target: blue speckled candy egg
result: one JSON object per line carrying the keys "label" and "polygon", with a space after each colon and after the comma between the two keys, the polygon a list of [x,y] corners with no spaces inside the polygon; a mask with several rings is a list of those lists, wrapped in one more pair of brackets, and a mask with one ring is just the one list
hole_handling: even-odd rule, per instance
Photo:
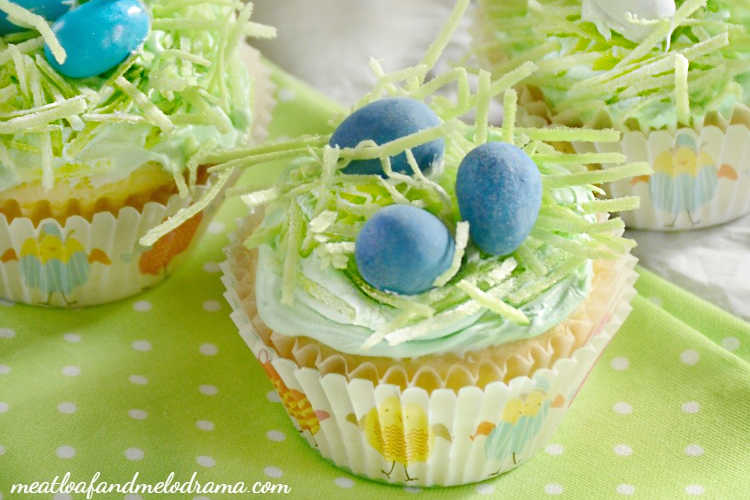
{"label": "blue speckled candy egg", "polygon": [[430,289],[435,279],[450,267],[455,249],[455,242],[445,226],[437,217],[422,209],[407,205],[391,205],[380,210],[364,225],[356,241],[355,256],[360,274],[371,285],[377,289],[407,295],[419,294]]}
{"label": "blue speckled candy egg", "polygon": [[[13,0],[14,3],[44,18],[49,21],[54,21],[65,13],[70,9],[72,2],[65,0]],[[0,13],[0,35],[8,34],[25,30],[26,28],[16,25],[10,22],[5,13]]]}
{"label": "blue speckled candy egg", "polygon": [[[396,97],[377,100],[357,110],[344,120],[334,132],[329,142],[330,146],[354,147],[362,141],[371,140],[380,145],[417,132],[440,125],[441,121],[435,113],[424,103],[408,97]],[[444,139],[437,139],[417,147],[412,150],[420,170],[427,173],[433,164],[441,159],[445,148]],[[353,160],[342,172],[349,174],[373,174],[384,175],[380,159]],[[392,169],[396,172],[412,174],[412,169],[408,164],[405,153],[390,157]]]}
{"label": "blue speckled candy egg", "polygon": [[470,234],[473,241],[484,252],[495,255],[507,255],[515,251],[528,236],[537,219],[541,205],[542,193],[542,180],[537,166],[525,152],[510,144],[499,142],[490,142],[477,147],[467,154],[460,164],[456,182],[456,193],[462,218],[470,223]]}
{"label": "blue speckled candy egg", "polygon": [[98,75],[116,67],[144,42],[150,30],[150,17],[144,5],[138,0],[92,0],[62,16],[52,27],[67,54],[67,60],[61,65],[56,61],[49,48],[45,46],[45,54],[48,61],[57,71],[71,78],[84,78]]}

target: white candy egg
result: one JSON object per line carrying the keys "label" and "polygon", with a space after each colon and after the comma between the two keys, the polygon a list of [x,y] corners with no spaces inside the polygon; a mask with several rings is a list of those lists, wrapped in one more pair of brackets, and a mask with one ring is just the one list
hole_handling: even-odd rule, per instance
{"label": "white candy egg", "polygon": [[582,19],[595,23],[602,35],[609,39],[611,31],[615,31],[632,41],[638,43],[647,37],[653,31],[653,25],[633,22],[633,18],[646,21],[653,20],[668,19],[674,17],[676,10],[675,0],[583,0],[582,11]]}

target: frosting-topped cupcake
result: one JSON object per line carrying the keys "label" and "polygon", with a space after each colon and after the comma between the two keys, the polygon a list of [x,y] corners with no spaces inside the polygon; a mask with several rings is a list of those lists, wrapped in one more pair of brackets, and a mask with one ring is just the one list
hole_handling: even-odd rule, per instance
{"label": "frosting-topped cupcake", "polygon": [[[0,291],[2,297],[23,302],[80,305],[113,299],[149,286],[165,275],[172,256],[161,258],[161,264],[138,262],[147,249],[137,246],[138,237],[219,180],[224,187],[230,180],[210,177],[203,166],[190,159],[200,152],[242,145],[264,136],[271,105],[268,71],[261,66],[258,53],[243,42],[247,36],[272,37],[275,29],[248,21],[253,6],[210,2],[172,2],[157,0],[93,0],[71,8],[70,1],[20,2],[0,6],[5,15],[0,27],[0,217],[3,224],[0,255],[10,277]],[[115,294],[82,291],[92,279],[89,268],[83,278],[65,270],[59,280],[43,270],[35,277],[14,274],[25,255],[21,248],[38,246],[53,227],[63,243],[72,229],[66,227],[74,217],[81,217],[91,225],[104,224],[100,229],[90,227],[87,254],[99,248],[106,256],[86,267],[109,266],[109,275],[125,255],[123,276],[137,272],[128,286],[114,284]],[[131,218],[128,226],[141,228],[125,242],[122,227],[117,235],[98,231],[112,231],[125,208],[138,217],[146,217],[140,224]],[[172,252],[183,253],[199,226],[183,228],[178,246],[164,243]],[[110,238],[116,241],[109,251],[102,248]],[[44,269],[48,260],[37,258]],[[198,222],[209,219],[207,211]]]}
{"label": "frosting-topped cupcake", "polygon": [[[613,196],[638,195],[643,201],[641,210],[623,216],[631,227],[672,230],[704,227],[728,221],[750,211],[750,203],[743,194],[750,186],[750,170],[745,160],[744,148],[750,135],[750,59],[747,8],[740,2],[693,0],[620,2],[609,0],[584,0],[504,1],[482,0],[479,4],[475,50],[481,60],[499,74],[521,61],[533,60],[540,69],[524,83],[524,117],[532,123],[552,123],[600,128],[613,127],[624,132],[623,139],[617,147],[632,161],[650,161],[657,175],[610,185]],[[612,144],[575,145],[579,151],[614,151]]]}
{"label": "frosting-topped cupcake", "polygon": [[730,120],[736,105],[747,105],[750,99],[747,87],[750,59],[746,46],[750,36],[743,24],[735,24],[730,7],[732,2],[713,2],[707,8],[705,0],[629,2],[617,2],[609,0],[558,0],[496,2],[485,0],[480,3],[480,29],[484,35],[478,40],[477,51],[486,60],[492,59],[493,71],[502,71],[520,61],[531,60],[538,63],[540,69],[525,82],[540,89],[549,108],[551,120],[557,123],[645,130],[700,126],[707,121]]}
{"label": "frosting-topped cupcake", "polygon": [[[275,186],[242,196],[252,210],[227,252],[224,280],[240,333],[264,366],[297,427],[322,454],[339,465],[376,480],[429,485],[450,485],[482,480],[509,469],[528,458],[552,431],[598,354],[626,316],[633,280],[631,242],[620,237],[624,223],[605,214],[638,206],[636,199],[602,200],[593,183],[650,172],[646,163],[628,164],[606,171],[590,172],[581,165],[589,161],[622,161],[620,154],[577,155],[558,152],[546,140],[617,141],[620,134],[610,130],[516,128],[516,93],[510,88],[535,71],[529,62],[494,80],[482,70],[476,92],[470,91],[464,67],[426,79],[469,2],[459,2],[449,23],[418,66],[385,75],[373,60],[379,81],[347,117],[336,117],[337,129],[329,136],[311,136],[259,148],[224,152],[206,157],[216,171],[260,165],[271,160],[284,160],[287,168]],[[504,94],[506,121],[502,129],[487,126],[490,98]],[[442,87],[456,84],[455,101],[436,94]],[[457,119],[473,109],[476,119],[470,126]]]}

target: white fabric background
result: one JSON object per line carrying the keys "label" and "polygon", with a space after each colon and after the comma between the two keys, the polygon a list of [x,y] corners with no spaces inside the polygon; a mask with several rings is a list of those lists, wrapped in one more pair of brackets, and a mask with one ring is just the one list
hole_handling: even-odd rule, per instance
{"label": "white fabric background", "polygon": [[[279,38],[258,44],[264,54],[285,69],[341,103],[351,105],[375,82],[368,66],[370,56],[379,59],[386,71],[393,70],[417,63],[449,14],[453,0],[255,0],[255,19],[278,27]],[[634,252],[645,266],[671,281],[744,318],[750,319],[750,216],[719,228],[681,233],[631,232],[640,245]],[[465,53],[471,39],[467,31],[470,19],[466,19],[463,28],[448,48],[446,60],[457,60]]]}

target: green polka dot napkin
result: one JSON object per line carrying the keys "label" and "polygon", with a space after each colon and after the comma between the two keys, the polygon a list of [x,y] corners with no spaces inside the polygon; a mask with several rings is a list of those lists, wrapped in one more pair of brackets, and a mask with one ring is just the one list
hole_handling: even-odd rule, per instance
{"label": "green polka dot napkin", "polygon": [[[9,494],[13,482],[50,481],[69,472],[72,481],[89,481],[97,471],[108,482],[127,482],[138,471],[140,482],[158,483],[174,472],[176,481],[187,481],[195,472],[197,481],[252,485],[255,481],[287,484],[292,491],[286,497],[316,499],[359,498],[411,498],[416,493],[436,498],[597,499],[619,498],[666,499],[701,497],[715,499],[747,498],[750,491],[750,326],[643,271],[632,315],[597,365],[550,445],[529,463],[495,480],[460,488],[427,490],[380,485],[358,478],[327,464],[303,441],[289,421],[269,381],[237,333],[222,295],[218,264],[236,218],[243,214],[239,201],[228,202],[191,259],[164,284],[128,301],[77,311],[45,310],[0,302],[0,500],[26,497]],[[278,109],[271,131],[276,137],[329,129],[327,118],[336,107],[279,72]],[[243,181],[255,176],[272,178],[274,171],[248,172]],[[95,497],[123,499],[120,493]],[[154,496],[145,495],[124,497],[129,500]],[[229,495],[209,495],[213,498],[233,498]]]}

